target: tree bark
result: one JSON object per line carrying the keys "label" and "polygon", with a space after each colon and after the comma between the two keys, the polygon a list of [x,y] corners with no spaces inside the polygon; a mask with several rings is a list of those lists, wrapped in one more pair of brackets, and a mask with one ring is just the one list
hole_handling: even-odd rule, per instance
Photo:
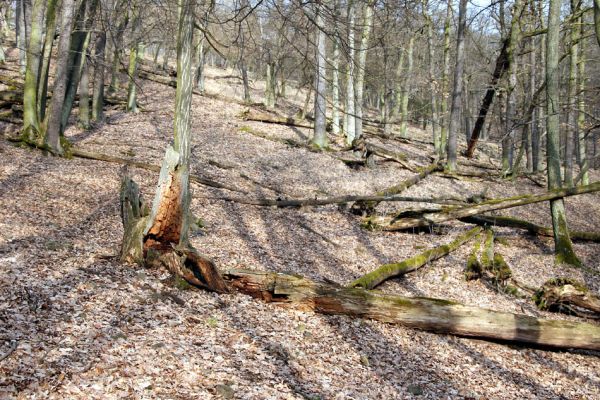
{"label": "tree bark", "polygon": [[49,72],[53,47],[54,39],[56,32],[56,9],[58,0],[48,0],[46,8],[46,29],[43,47],[42,62],[40,70],[37,97],[37,105],[39,121],[41,123],[45,118],[47,103],[47,97]]}
{"label": "tree bark", "polygon": [[97,35],[95,46],[95,58],[96,64],[94,70],[94,89],[92,103],[92,120],[95,122],[102,122],[104,119],[104,113],[103,109],[104,105],[104,97],[105,63],[106,31],[100,31]]}
{"label": "tree bark", "polygon": [[591,324],[539,319],[529,316],[493,311],[443,300],[427,298],[411,298],[384,294],[377,291],[371,291],[355,288],[344,288],[333,284],[316,282],[302,277],[258,271],[232,269],[225,272],[224,276],[229,285],[239,291],[268,302],[287,304],[325,314],[345,315],[366,318],[439,333],[445,333],[463,336],[558,348],[578,348],[594,350],[600,349],[600,328]]}
{"label": "tree bark", "polygon": [[314,133],[311,142],[315,147],[321,149],[327,147],[326,120],[326,92],[327,88],[326,81],[326,47],[325,40],[326,40],[323,23],[323,4],[317,3],[315,8],[316,50],[315,56],[317,61],[315,72],[315,89],[314,112]]}
{"label": "tree bark", "polygon": [[67,75],[69,60],[69,52],[71,41],[71,33],[73,25],[73,16],[74,0],[63,0],[62,5],[61,35],[60,36],[57,49],[58,53],[54,85],[53,94],[48,112],[46,125],[47,129],[45,137],[45,143],[52,153],[62,155],[63,149],[60,140],[60,131],[63,105],[67,88]]}
{"label": "tree bark", "polygon": [[355,125],[355,140],[362,138],[363,128],[363,109],[364,81],[366,70],[366,58],[368,50],[368,44],[371,32],[371,27],[373,22],[373,18],[375,2],[374,0],[367,0],[363,6],[363,12],[362,29],[358,51],[357,69],[356,76],[356,91],[355,110],[356,114]]}
{"label": "tree bark", "polygon": [[413,57],[414,38],[412,35],[409,39],[407,51],[406,55],[407,61],[407,67],[404,73],[403,85],[401,98],[400,103],[401,118],[400,131],[400,137],[407,138],[408,116],[408,103],[411,89],[412,81]]}
{"label": "tree bark", "polygon": [[29,43],[27,50],[27,59],[23,99],[23,138],[28,141],[39,144],[42,138],[41,136],[37,97],[39,80],[43,24],[44,18],[45,1],[41,0],[32,0],[31,15],[31,27]]}
{"label": "tree bark", "polygon": [[355,0],[349,0],[347,12],[348,16],[348,58],[346,76],[346,96],[345,119],[344,129],[346,138],[346,144],[351,146],[355,139],[356,131],[356,119],[354,79],[355,79],[355,46],[354,29],[355,13]]}
{"label": "tree bark", "polygon": [[[559,140],[560,97],[559,80],[559,51],[560,29],[560,0],[550,0],[548,19],[548,28],[546,48],[546,103],[547,111],[546,115],[547,135],[547,163],[548,185],[549,190],[560,187],[562,182],[561,175]],[[574,252],[568,230],[564,200],[560,197],[553,199],[550,203],[554,234],[556,263],[565,263],[580,266],[581,262]]]}
{"label": "tree bark", "polygon": [[456,50],[456,61],[454,75],[454,85],[452,95],[449,130],[447,153],[447,169],[452,172],[456,170],[457,148],[457,143],[458,131],[460,128],[460,107],[462,92],[463,75],[465,58],[464,41],[466,26],[467,0],[460,0]]}

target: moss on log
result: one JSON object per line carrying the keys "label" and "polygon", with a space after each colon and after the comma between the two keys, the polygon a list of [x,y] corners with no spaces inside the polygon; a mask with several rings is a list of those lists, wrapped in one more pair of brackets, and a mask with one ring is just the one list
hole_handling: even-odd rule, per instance
{"label": "moss on log", "polygon": [[421,267],[429,262],[440,258],[455,250],[475,236],[477,236],[483,229],[479,227],[475,227],[458,237],[450,243],[433,248],[399,263],[386,264],[369,273],[362,276],[349,284],[348,287],[359,287],[367,289],[372,289],[391,277],[399,276],[415,270]]}
{"label": "moss on log", "polygon": [[[552,228],[538,225],[531,222],[512,217],[505,216],[485,215],[478,215],[462,218],[460,220],[467,223],[476,224],[484,226],[495,226],[508,227],[527,230],[529,232],[536,235],[545,236],[553,236],[553,232]],[[574,240],[585,241],[600,242],[600,233],[593,232],[575,231],[569,231],[570,238]]]}
{"label": "moss on log", "polygon": [[376,291],[343,287],[333,284],[316,282],[302,277],[266,272],[236,269],[232,269],[224,272],[224,277],[231,287],[239,291],[268,302],[275,302],[325,314],[335,314],[366,318],[434,332],[492,340],[498,340],[514,343],[566,349],[579,349],[600,350],[600,327],[592,324],[539,319],[530,316],[500,312],[465,305],[445,300],[426,298],[412,298],[390,295]]}
{"label": "moss on log", "polygon": [[507,198],[489,200],[472,206],[456,207],[444,209],[438,212],[426,213],[417,216],[405,218],[399,218],[398,215],[368,217],[363,220],[363,224],[368,226],[372,229],[379,229],[389,231],[393,231],[419,227],[427,227],[436,224],[481,214],[492,211],[511,208],[571,196],[596,192],[600,191],[600,182],[596,182],[589,185],[580,186],[571,188],[562,188],[551,190],[541,194],[533,195],[524,195]]}
{"label": "moss on log", "polygon": [[572,306],[599,315],[600,315],[600,298],[592,293],[584,284],[575,280],[567,278],[554,278],[549,280],[534,294],[533,299],[536,304],[540,309],[554,311],[569,312],[573,311]]}

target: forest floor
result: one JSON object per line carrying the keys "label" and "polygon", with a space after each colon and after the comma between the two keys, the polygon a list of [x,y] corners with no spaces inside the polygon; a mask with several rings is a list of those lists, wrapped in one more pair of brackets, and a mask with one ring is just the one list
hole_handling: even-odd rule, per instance
{"label": "forest floor", "polygon": [[[560,399],[600,399],[600,356],[587,352],[548,351],[418,331],[373,321],[321,315],[264,303],[241,294],[218,295],[186,287],[170,278],[168,272],[119,263],[118,253],[123,232],[119,211],[120,164],[99,161],[49,157],[36,150],[15,147],[0,140],[0,358],[0,398],[104,399],[121,398],[201,399],[212,398],[259,399]],[[290,209],[246,205],[220,198],[300,198],[375,193],[414,174],[395,163],[379,161],[374,168],[351,169],[329,152],[318,153],[251,135],[258,131],[273,137],[307,141],[311,130],[242,120],[243,105],[196,94],[193,101],[193,173],[233,186],[244,193],[193,184],[193,213],[202,219],[203,231],[192,236],[192,244],[222,268],[239,267],[292,273],[345,284],[384,263],[403,260],[431,246],[446,243],[470,227],[458,221],[444,225],[445,235],[366,231],[360,228],[360,218],[337,206]],[[87,131],[71,126],[66,135],[78,148],[159,165],[172,135],[175,89],[144,80],[140,92],[141,114],[127,114],[119,110],[108,111],[107,123]],[[555,319],[581,319],[537,310],[531,301],[497,293],[481,282],[464,280],[464,268],[471,246],[467,246],[404,277],[383,283],[380,289],[390,293],[450,299],[470,305]],[[575,248],[588,270],[553,265],[553,238],[537,237],[504,227],[495,231],[504,239],[498,248],[520,281],[536,287],[551,277],[566,276],[585,282],[595,294],[600,292],[600,244],[576,243]],[[407,196],[474,195],[488,188],[487,196],[498,197],[544,191],[524,177],[514,181],[457,180],[434,174],[402,193]],[[594,231],[600,230],[600,194],[569,197],[566,202],[571,229]],[[502,212],[550,227],[549,206],[545,202]],[[213,79],[226,71],[210,69],[207,91],[236,97],[240,92],[235,80]],[[152,199],[159,174],[134,167],[133,173],[147,200]],[[394,143],[394,147],[410,155],[411,161],[426,165],[431,145]],[[494,145],[482,144],[492,156],[482,155],[481,162],[496,162]],[[415,205],[406,203],[380,204],[380,212]],[[427,142],[428,135],[413,126],[410,136]],[[294,111],[293,101],[278,111],[284,114]],[[600,174],[592,172],[592,181],[600,180]]]}

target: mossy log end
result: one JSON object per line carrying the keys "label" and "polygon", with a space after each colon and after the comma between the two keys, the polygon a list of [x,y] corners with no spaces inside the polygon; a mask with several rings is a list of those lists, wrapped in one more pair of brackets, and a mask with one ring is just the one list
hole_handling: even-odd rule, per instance
{"label": "mossy log end", "polygon": [[434,332],[515,343],[566,349],[572,348],[579,349],[600,350],[600,327],[591,324],[539,319],[530,316],[500,312],[460,304],[444,300],[427,298],[410,298],[384,294],[377,291],[343,287],[333,284],[316,282],[302,277],[266,272],[236,269],[230,269],[223,274],[230,286],[242,292],[265,301],[291,305],[301,309],[327,314],[345,315],[366,318]]}
{"label": "mossy log end", "polygon": [[398,215],[366,217],[363,221],[363,225],[368,226],[372,229],[379,229],[389,231],[394,231],[420,227],[427,227],[449,221],[482,214],[487,212],[521,206],[571,196],[596,192],[600,191],[600,181],[592,184],[570,188],[562,188],[551,190],[541,194],[533,195],[524,195],[507,198],[489,200],[472,206],[446,208],[438,212],[424,213],[420,215],[408,217],[401,217]]}
{"label": "mossy log end", "polygon": [[352,282],[347,286],[352,287],[359,287],[367,289],[372,289],[391,277],[399,276],[415,270],[421,267],[431,261],[436,260],[452,252],[478,234],[482,231],[482,227],[474,227],[448,244],[439,246],[424,252],[401,262],[383,265],[371,272],[366,274]]}
{"label": "mossy log end", "polygon": [[190,284],[209,290],[219,292],[228,292],[228,288],[213,262],[200,254],[187,241],[188,219],[186,212],[188,199],[187,186],[188,170],[179,164],[179,154],[169,145],[160,173],[159,184],[151,212],[145,205],[139,193],[139,187],[129,176],[127,167],[122,170],[121,203],[121,214],[124,227],[124,233],[121,250],[121,260],[154,267],[159,266],[165,267],[174,274],[182,277]]}
{"label": "mossy log end", "polygon": [[[463,222],[485,226],[494,226],[507,227],[527,230],[531,234],[542,236],[553,236],[552,228],[538,225],[531,222],[512,217],[491,215],[478,215],[459,219]],[[600,233],[595,232],[573,231],[569,230],[569,234],[572,240],[585,241],[600,242]]]}
{"label": "mossy log end", "polygon": [[[398,194],[421,181],[435,171],[443,170],[443,165],[436,162],[434,162],[420,171],[416,174],[398,184],[376,193],[377,196],[389,196]],[[353,204],[351,211],[357,215],[369,215],[373,213],[375,207],[380,203],[377,201],[358,201]]]}
{"label": "mossy log end", "polygon": [[572,279],[564,278],[555,278],[547,281],[535,294],[533,298],[537,306],[542,310],[559,311],[575,311],[571,308],[574,307],[588,311],[600,316],[600,298],[589,291],[585,285]]}

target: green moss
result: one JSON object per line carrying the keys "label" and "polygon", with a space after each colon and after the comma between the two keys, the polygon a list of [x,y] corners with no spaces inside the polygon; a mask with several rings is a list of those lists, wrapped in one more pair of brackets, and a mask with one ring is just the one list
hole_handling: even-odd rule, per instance
{"label": "green moss", "polygon": [[485,238],[483,252],[481,256],[481,265],[484,270],[488,270],[493,268],[494,250],[494,237],[492,229],[485,229]]}
{"label": "green moss", "polygon": [[564,214],[564,209],[553,210],[553,213],[559,214],[554,219],[557,225],[555,228],[555,262],[558,264],[568,264],[580,268],[584,266],[576,255],[573,249],[572,243],[569,234],[566,218]]}
{"label": "green moss", "polygon": [[213,328],[214,328],[218,327],[219,321],[215,316],[211,316],[206,319],[206,323],[208,327]]}
{"label": "green moss", "polygon": [[493,259],[493,270],[496,282],[502,282],[506,280],[512,276],[512,272],[510,268],[500,253],[495,253]]}
{"label": "green moss", "polygon": [[180,276],[177,275],[173,277],[173,286],[180,290],[190,290],[194,287],[192,285],[188,283],[185,279]]}

